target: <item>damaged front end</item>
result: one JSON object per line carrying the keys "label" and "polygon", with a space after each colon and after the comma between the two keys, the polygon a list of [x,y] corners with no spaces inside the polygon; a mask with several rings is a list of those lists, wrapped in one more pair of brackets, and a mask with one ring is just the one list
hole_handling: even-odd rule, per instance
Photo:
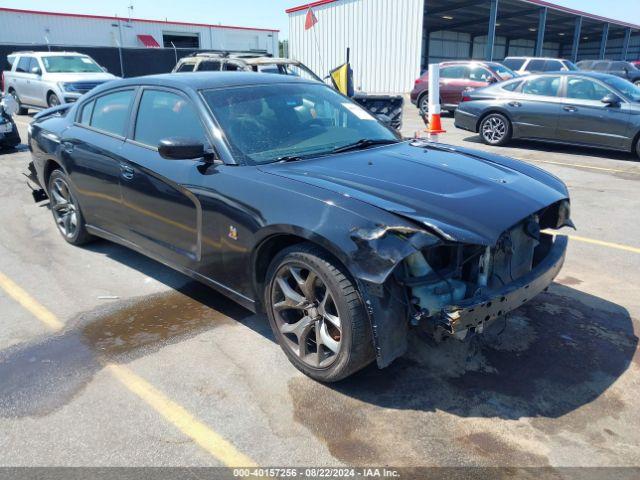
{"label": "damaged front end", "polygon": [[482,333],[486,327],[542,292],[551,284],[563,265],[568,237],[546,233],[564,226],[573,227],[570,217],[568,200],[562,200],[530,215],[502,233],[493,245],[465,244],[442,236],[420,235],[415,231],[389,228],[358,235],[359,243],[379,242],[393,236],[412,246],[413,250],[407,253],[381,286],[365,285],[371,295],[366,298],[376,343],[378,365],[382,368],[406,351],[406,338],[410,325],[426,331],[437,340],[447,337],[463,339],[470,333]]}
{"label": "damaged front end", "polygon": [[411,306],[410,322],[426,330],[438,338],[449,335],[462,339],[470,332],[481,333],[490,323],[523,304],[547,288],[561,269],[564,260],[568,237],[545,233],[550,230],[573,225],[569,217],[569,202],[564,200],[531,215],[503,233],[495,245],[469,245],[446,241],[410,255],[400,266],[401,270],[396,276],[400,284],[405,287]]}

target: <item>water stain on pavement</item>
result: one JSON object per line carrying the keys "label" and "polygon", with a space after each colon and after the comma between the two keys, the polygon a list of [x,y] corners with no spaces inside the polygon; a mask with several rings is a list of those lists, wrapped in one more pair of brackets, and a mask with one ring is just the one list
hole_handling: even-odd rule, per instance
{"label": "water stain on pavement", "polygon": [[67,403],[102,369],[105,362],[126,362],[152,352],[171,342],[176,342],[221,325],[235,325],[236,320],[248,316],[248,311],[204,286],[194,283],[190,283],[180,289],[139,299],[121,308],[113,307],[82,314],[71,323],[71,327],[57,335],[48,337],[39,343],[15,346],[0,353],[0,417],[40,416],[49,414]]}
{"label": "water stain on pavement", "polygon": [[[436,346],[413,336],[409,352],[386,369],[380,370],[374,365],[337,384],[323,385],[300,375],[291,379],[288,385],[296,420],[324,442],[335,458],[352,465],[392,463],[400,467],[399,458],[411,458],[407,465],[439,463],[482,465],[502,464],[543,466],[549,464],[545,452],[535,451],[524,441],[527,435],[552,435],[565,429],[576,433],[576,437],[588,439],[603,429],[593,424],[594,415],[614,420],[624,410],[632,407],[608,389],[630,365],[638,344],[628,312],[622,307],[563,285],[554,284],[551,289],[511,314],[503,333],[497,335],[498,328],[469,342],[446,341]],[[527,434],[514,433],[509,441],[494,437],[505,422],[486,422],[495,418],[505,420],[523,420]],[[514,438],[525,442],[521,446]]]}

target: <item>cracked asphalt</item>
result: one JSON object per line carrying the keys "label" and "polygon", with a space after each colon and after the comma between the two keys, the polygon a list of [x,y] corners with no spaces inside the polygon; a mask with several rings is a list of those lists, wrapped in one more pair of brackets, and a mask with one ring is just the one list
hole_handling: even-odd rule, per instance
{"label": "cracked asphalt", "polygon": [[[640,466],[640,419],[637,408],[640,380],[638,341],[640,310],[640,164],[632,155],[521,142],[499,149],[483,146],[472,133],[454,130],[451,118],[444,118],[443,142],[494,151],[528,161],[563,178],[571,191],[577,238],[571,240],[566,264],[552,288],[509,316],[499,330],[471,343],[446,342],[437,346],[416,336],[407,355],[383,371],[372,367],[331,387],[309,380],[292,367],[274,342],[266,318],[243,309],[220,295],[128,249],[102,240],[80,249],[62,241],[46,206],[33,203],[24,176],[30,155],[25,148],[0,154],[0,270],[65,325],[54,333],[4,290],[0,288],[0,466],[213,466],[225,464],[170,414],[182,410],[257,464],[265,466],[548,466]],[[169,414],[112,374],[107,364],[125,367],[173,402]],[[406,105],[405,135],[423,128],[413,106]],[[18,116],[22,136],[25,140],[28,116]]]}

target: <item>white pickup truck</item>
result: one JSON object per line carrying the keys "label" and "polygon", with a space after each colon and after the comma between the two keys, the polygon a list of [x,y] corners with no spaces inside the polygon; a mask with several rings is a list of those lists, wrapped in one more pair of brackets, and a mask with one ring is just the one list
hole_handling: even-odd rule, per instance
{"label": "white pickup truck", "polygon": [[56,106],[61,104],[74,102],[83,94],[103,83],[119,77],[109,74],[89,56],[74,52],[45,52],[23,51],[12,53],[7,58],[12,70],[3,72],[4,88],[4,93],[13,96],[19,105],[19,114],[26,114],[29,108],[40,109]]}

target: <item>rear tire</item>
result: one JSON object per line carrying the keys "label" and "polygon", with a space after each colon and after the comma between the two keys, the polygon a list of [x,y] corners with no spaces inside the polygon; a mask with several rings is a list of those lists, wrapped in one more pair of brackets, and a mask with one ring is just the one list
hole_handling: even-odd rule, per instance
{"label": "rear tire", "polygon": [[47,104],[49,108],[55,107],[60,105],[60,101],[58,97],[55,93],[51,92],[47,97]]}
{"label": "rear tire", "polygon": [[639,161],[640,159],[640,135],[639,135],[635,145],[635,153],[638,158]]}
{"label": "rear tire", "polygon": [[507,117],[498,113],[494,113],[486,116],[481,122],[479,128],[479,134],[483,143],[494,146],[502,146],[506,144],[510,141],[512,134],[512,127],[511,123]]}
{"label": "rear tire", "polygon": [[60,169],[56,169],[51,174],[48,181],[47,190],[51,206],[51,210],[59,232],[68,243],[78,246],[88,243],[94,238],[88,233],[80,207],[75,195],[70,188],[70,183],[68,177],[64,171]]}
{"label": "rear tire", "polygon": [[375,357],[370,327],[359,292],[340,264],[319,248],[311,244],[297,244],[282,251],[273,259],[267,273],[267,280],[264,295],[265,306],[273,332],[283,351],[294,366],[306,375],[321,382],[334,382],[342,379],[361,369],[373,361]]}
{"label": "rear tire", "polygon": [[420,112],[425,115],[429,113],[428,97],[428,93],[426,91],[419,99],[417,105]]}
{"label": "rear tire", "polygon": [[18,109],[17,114],[20,115],[27,115],[28,113],[28,108],[23,107],[20,101],[19,97],[16,91],[14,90],[10,90],[9,93],[14,99],[18,105]]}

